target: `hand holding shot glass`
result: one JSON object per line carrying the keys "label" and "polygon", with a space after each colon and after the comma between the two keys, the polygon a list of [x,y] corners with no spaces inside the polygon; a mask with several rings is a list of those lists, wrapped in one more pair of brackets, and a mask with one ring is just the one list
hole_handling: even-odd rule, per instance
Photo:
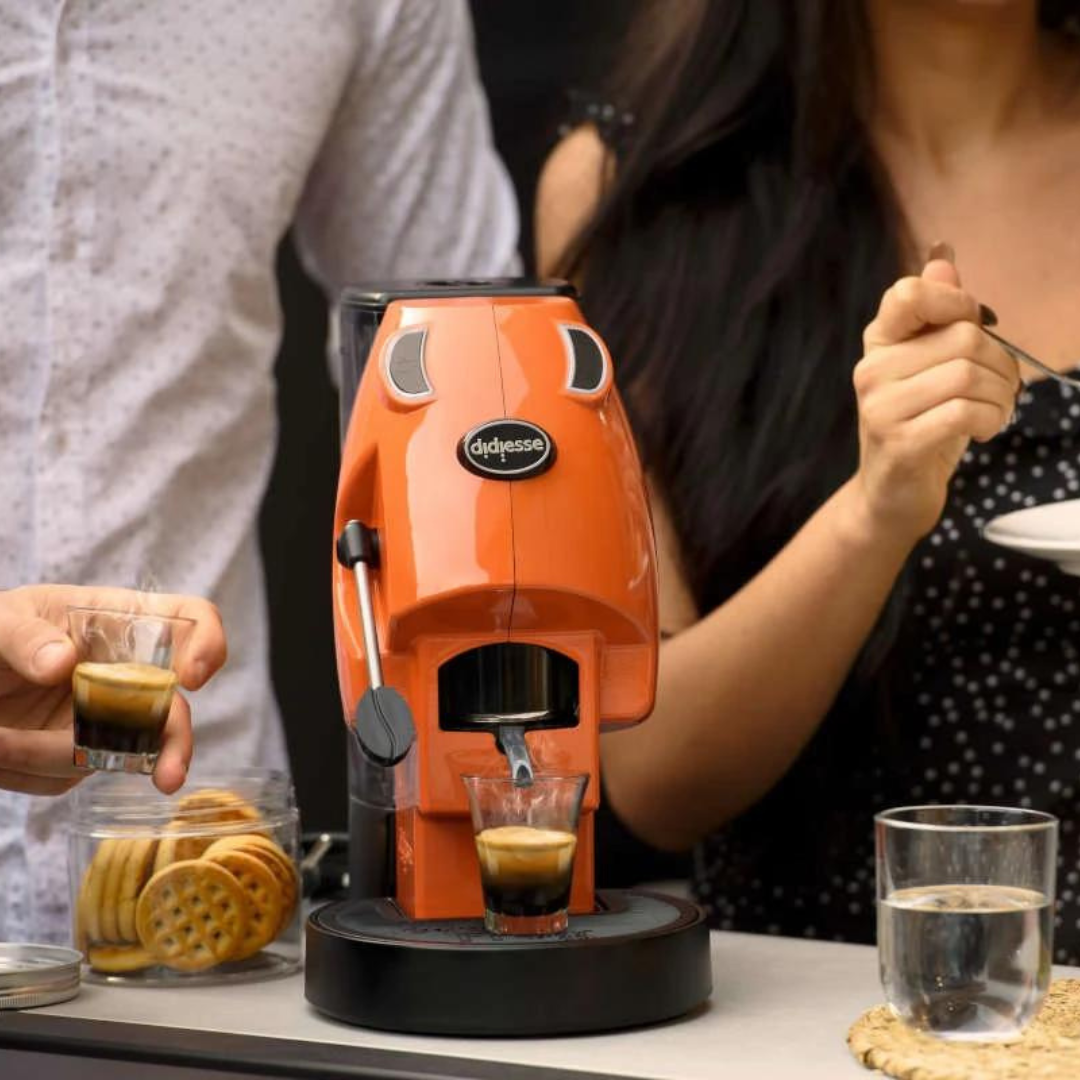
{"label": "hand holding shot glass", "polygon": [[74,719],[74,763],[79,768],[152,774],[161,748],[162,735],[178,682],[177,661],[196,623],[191,618],[73,607],[68,609],[69,632],[81,657],[71,678]]}
{"label": "hand holding shot glass", "polygon": [[1054,895],[1058,820],[1051,815],[1031,810],[959,805],[904,807],[875,816],[880,974],[886,999],[894,1014],[910,1026],[943,1039],[975,1041],[1014,1040],[1036,1014],[1048,989],[1051,969]]}
{"label": "hand holding shot glass", "polygon": [[[183,594],[149,593],[115,587],[42,584],[0,590],[0,736],[0,789],[45,796],[65,793],[89,771],[75,766],[73,750],[74,670],[80,661],[113,663],[120,656],[91,654],[83,638],[76,631],[70,612],[142,613],[145,618],[176,618],[193,627],[182,648],[179,638],[172,639],[172,656],[167,662],[159,648],[151,649],[151,664],[169,663],[183,691],[196,691],[205,685],[224,664],[227,654],[226,636],[216,607],[205,599]],[[174,693],[161,736],[161,746],[152,783],[167,795],[183,785],[192,756],[191,711],[183,693]]]}
{"label": "hand holding shot glass", "polygon": [[520,784],[508,777],[465,776],[479,862],[485,909],[485,925],[490,932],[502,935],[535,935],[563,933],[568,927],[568,909],[577,839],[578,818],[588,779],[586,774],[535,776],[530,784]]}

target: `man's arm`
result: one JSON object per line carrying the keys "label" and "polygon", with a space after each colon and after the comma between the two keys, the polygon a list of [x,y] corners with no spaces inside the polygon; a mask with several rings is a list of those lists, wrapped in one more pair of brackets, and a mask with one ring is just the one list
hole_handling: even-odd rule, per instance
{"label": "man's arm", "polygon": [[506,274],[517,270],[518,211],[509,178],[493,147],[488,110],[476,66],[471,23],[465,0],[371,0],[362,6],[369,31],[361,45],[352,76],[306,186],[297,218],[297,240],[306,266],[330,291],[363,279],[444,277]]}

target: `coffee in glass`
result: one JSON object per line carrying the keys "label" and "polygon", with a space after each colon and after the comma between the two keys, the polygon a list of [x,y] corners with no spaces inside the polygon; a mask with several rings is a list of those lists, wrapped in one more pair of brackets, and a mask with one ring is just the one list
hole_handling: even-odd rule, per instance
{"label": "coffee in glass", "polygon": [[479,859],[486,908],[513,917],[534,917],[551,915],[568,908],[574,856],[577,842],[573,832],[519,825],[505,825],[482,830],[475,838]]}
{"label": "coffee in glass", "polygon": [[81,658],[72,676],[72,696],[74,719],[74,764],[80,768],[149,773],[153,772],[178,679],[173,663],[194,623],[191,619],[83,608],[68,609],[69,631]]}
{"label": "coffee in glass", "polygon": [[577,824],[588,775],[536,776],[525,785],[506,777],[463,776],[469,797],[485,907],[485,926],[497,934],[540,934],[565,932],[577,841]]}
{"label": "coffee in glass", "polygon": [[141,663],[104,663],[87,661],[78,664],[73,675],[73,703],[76,744],[90,750],[113,751],[125,754],[148,755],[156,753],[178,679],[172,670]]}

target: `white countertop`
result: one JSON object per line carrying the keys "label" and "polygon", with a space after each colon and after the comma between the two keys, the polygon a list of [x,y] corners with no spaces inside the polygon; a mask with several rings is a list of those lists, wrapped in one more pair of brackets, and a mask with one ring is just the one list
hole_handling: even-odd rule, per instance
{"label": "white countertop", "polygon": [[[397,1035],[350,1027],[321,1017],[304,1001],[302,975],[248,985],[177,989],[142,989],[86,985],[79,997],[68,1003],[35,1011],[35,1015],[111,1021],[361,1047],[370,1049],[643,1078],[682,1080],[733,1078],[837,1080],[870,1076],[850,1055],[845,1042],[846,1030],[862,1011],[880,1001],[875,950],[870,947],[716,932],[711,937],[714,989],[709,1007],[685,1019],[653,1027],[606,1035],[522,1040],[462,1039]],[[1076,969],[1060,969],[1055,975],[1080,975]]]}
{"label": "white countertop", "polygon": [[360,1046],[370,1048],[637,1077],[715,1080],[724,1076],[839,1080],[869,1075],[850,1056],[845,1043],[846,1030],[862,1011],[880,1000],[874,948],[729,933],[711,935],[714,989],[709,1007],[689,1018],[649,1028],[605,1035],[523,1040],[460,1039],[400,1035],[350,1027],[320,1016],[304,1001],[302,975],[239,986],[140,989],[87,984],[76,999],[35,1014],[153,1025]]}

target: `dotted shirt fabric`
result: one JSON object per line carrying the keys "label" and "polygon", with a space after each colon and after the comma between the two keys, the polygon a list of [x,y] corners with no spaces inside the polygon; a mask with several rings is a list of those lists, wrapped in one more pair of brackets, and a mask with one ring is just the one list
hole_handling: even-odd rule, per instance
{"label": "dotted shirt fabric", "polygon": [[[476,73],[467,6],[457,0],[0,0],[0,463],[0,589],[37,581],[138,585],[151,575],[161,589],[208,595],[220,606],[230,641],[230,664],[194,702],[199,767],[286,764],[269,674],[262,573],[254,526],[273,457],[276,432],[273,364],[282,326],[274,276],[275,248],[292,223],[307,264],[329,291],[352,279],[505,273],[516,265],[517,216],[510,183],[492,148],[487,109]],[[34,799],[0,792],[0,940],[62,941],[68,935],[67,800]]]}
{"label": "dotted shirt fabric", "polygon": [[[802,760],[763,803],[700,845],[695,858],[694,889],[717,927],[864,942],[874,941],[875,886],[872,814],[890,806],[924,802],[962,802],[1031,807],[1056,814],[1061,820],[1055,941],[1056,962],[1080,964],[1080,635],[1080,579],[1063,574],[1054,564],[1002,549],[982,538],[981,529],[998,514],[1044,503],[1080,498],[1080,393],[1054,382],[1037,382],[1021,395],[1015,423],[992,443],[971,447],[952,482],[948,503],[939,525],[911,556],[905,644],[892,667],[890,720],[884,735],[877,733],[871,707],[842,697]],[[807,779],[815,761],[827,761],[841,739],[846,748],[830,760],[847,762],[847,771],[825,770],[826,781]]]}

